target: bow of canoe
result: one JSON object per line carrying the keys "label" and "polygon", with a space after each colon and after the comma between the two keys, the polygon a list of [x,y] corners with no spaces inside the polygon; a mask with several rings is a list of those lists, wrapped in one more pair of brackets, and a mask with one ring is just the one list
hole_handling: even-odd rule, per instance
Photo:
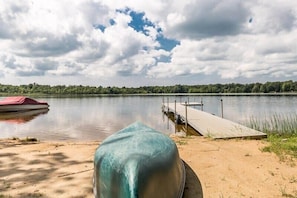
{"label": "bow of canoe", "polygon": [[185,181],[185,170],[184,165],[179,155],[176,145],[168,136],[157,131],[139,122],[136,122],[105,139],[95,152],[94,163],[94,189],[95,197],[152,197],[156,198],[160,197],[172,197],[177,198],[182,197]]}

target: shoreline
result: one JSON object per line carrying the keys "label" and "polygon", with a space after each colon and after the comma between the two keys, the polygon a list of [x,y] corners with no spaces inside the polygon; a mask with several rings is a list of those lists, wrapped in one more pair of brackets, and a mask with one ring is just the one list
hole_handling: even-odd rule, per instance
{"label": "shoreline", "polygon": [[[283,197],[281,196],[293,197],[297,197],[297,160],[281,162],[279,158],[273,153],[268,153],[260,150],[269,143],[262,140],[243,140],[239,139],[223,140],[214,140],[207,138],[196,136],[180,137],[172,136],[178,148],[180,156],[185,163],[187,175],[184,193],[184,198],[195,197]],[[97,141],[62,141],[22,142],[18,140],[4,139],[0,139],[0,197],[93,197],[92,188],[93,160],[94,152],[101,142]]]}
{"label": "shoreline", "polygon": [[[38,98],[42,97],[49,98],[73,98],[82,97],[80,98],[87,97],[85,98],[92,97],[131,97],[136,96],[140,97],[151,96],[162,97],[181,96],[297,96],[297,92],[274,92],[266,93],[262,92],[250,93],[202,93],[192,93],[188,92],[190,93],[136,93],[130,94],[126,93],[112,94],[61,94],[48,94],[32,93],[22,94],[22,95],[27,96],[33,96]],[[12,94],[6,94],[0,93],[0,97],[17,96],[21,94],[16,94],[10,93]]]}

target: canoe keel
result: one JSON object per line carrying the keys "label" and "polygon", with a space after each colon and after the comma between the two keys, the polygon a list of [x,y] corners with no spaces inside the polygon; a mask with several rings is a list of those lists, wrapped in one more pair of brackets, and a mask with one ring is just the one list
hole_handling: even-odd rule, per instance
{"label": "canoe keel", "polygon": [[156,198],[160,197],[182,197],[185,180],[185,171],[183,163],[179,156],[177,148],[174,142],[167,136],[138,122],[118,132],[107,138],[99,147],[96,151],[94,161],[94,189],[95,197],[125,197],[129,198],[148,197],[152,197]]}

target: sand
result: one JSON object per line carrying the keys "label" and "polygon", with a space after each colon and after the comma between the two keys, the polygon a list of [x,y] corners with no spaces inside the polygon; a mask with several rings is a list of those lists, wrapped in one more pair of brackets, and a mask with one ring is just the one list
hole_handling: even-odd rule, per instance
{"label": "sand", "polygon": [[[265,197],[269,198],[278,197],[297,197],[297,161],[290,159],[282,162],[275,154],[264,152],[261,149],[268,143],[263,140],[214,140],[195,136],[185,137],[172,137],[178,146],[180,156],[184,160],[187,172],[187,176],[184,197],[206,198],[211,197],[217,198],[230,197]],[[70,197],[93,197],[92,189],[93,157],[94,153],[100,142],[47,142],[27,143],[14,140],[2,139],[0,142],[0,197],[61,197],[65,198]]]}

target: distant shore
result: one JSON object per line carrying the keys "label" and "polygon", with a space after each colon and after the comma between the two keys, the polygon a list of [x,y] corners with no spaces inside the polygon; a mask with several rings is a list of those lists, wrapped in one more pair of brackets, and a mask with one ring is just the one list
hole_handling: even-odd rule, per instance
{"label": "distant shore", "polygon": [[157,93],[129,94],[62,94],[64,95],[57,94],[37,94],[39,93],[33,94],[18,94],[20,93],[14,94],[6,94],[0,93],[0,97],[15,96],[23,95],[27,96],[42,97],[59,97],[63,98],[70,97],[112,97],[133,96],[297,96],[297,92],[287,92],[283,93]]}
{"label": "distant shore", "polygon": [[70,85],[43,85],[35,83],[31,83],[26,85],[8,85],[0,84],[0,95],[13,95],[17,94],[26,95],[61,96],[63,97],[68,96],[109,96],[144,95],[190,95],[194,94],[203,95],[271,95],[297,95],[297,81],[287,80],[289,81],[281,81],[260,83],[258,82],[245,84],[237,83],[230,83],[222,84],[218,83],[212,84],[195,84],[187,85],[183,84],[167,85],[142,86],[136,87],[129,87],[121,86],[123,87],[110,86],[104,87],[100,85],[96,86]]}

